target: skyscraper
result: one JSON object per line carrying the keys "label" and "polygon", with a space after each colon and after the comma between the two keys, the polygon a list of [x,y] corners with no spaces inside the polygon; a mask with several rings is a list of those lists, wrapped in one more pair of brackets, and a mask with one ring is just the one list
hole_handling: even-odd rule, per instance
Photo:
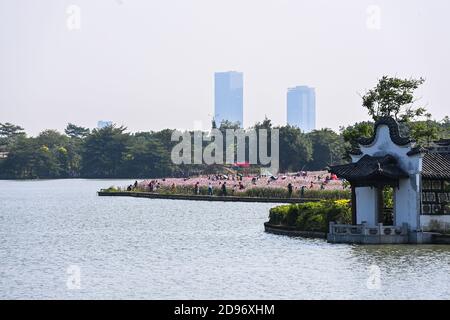
{"label": "skyscraper", "polygon": [[240,126],[243,127],[243,73],[232,71],[227,72],[219,72],[215,73],[215,113],[214,117],[218,127],[223,121],[227,120],[231,122],[239,122]]}
{"label": "skyscraper", "polygon": [[98,121],[97,126],[98,129],[101,129],[112,125],[114,123],[111,121],[106,121],[100,120],[102,121]]}
{"label": "skyscraper", "polygon": [[316,122],[315,89],[307,86],[298,86],[293,88],[289,88],[287,94],[287,121],[288,125],[295,126],[299,128],[304,132],[309,132],[316,129]]}

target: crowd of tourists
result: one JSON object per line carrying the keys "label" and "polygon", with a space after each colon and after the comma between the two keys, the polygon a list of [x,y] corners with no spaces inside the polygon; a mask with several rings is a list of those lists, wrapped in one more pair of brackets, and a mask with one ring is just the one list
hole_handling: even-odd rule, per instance
{"label": "crowd of tourists", "polygon": [[312,172],[302,171],[294,174],[272,175],[246,175],[238,173],[236,174],[224,174],[204,175],[195,177],[183,178],[169,178],[146,180],[140,182],[136,182],[127,188],[128,191],[139,190],[150,192],[157,192],[161,188],[175,192],[178,187],[192,190],[192,193],[196,195],[200,194],[202,188],[206,188],[208,195],[220,194],[225,196],[233,194],[237,191],[242,191],[251,188],[281,188],[287,190],[288,194],[292,195],[297,189],[301,197],[307,189],[320,190],[333,190],[346,188],[345,184],[335,176],[325,171],[320,171]]}

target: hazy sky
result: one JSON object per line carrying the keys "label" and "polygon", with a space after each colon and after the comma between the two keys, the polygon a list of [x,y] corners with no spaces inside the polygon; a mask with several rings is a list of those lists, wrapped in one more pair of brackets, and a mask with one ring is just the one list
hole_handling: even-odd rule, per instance
{"label": "hazy sky", "polygon": [[[377,79],[384,74],[406,77],[425,77],[427,81],[418,95],[436,118],[440,119],[449,114],[450,64],[450,0],[392,0],[380,1],[350,0],[132,0],[0,0],[0,122],[12,122],[24,126],[32,135],[46,128],[63,129],[68,122],[94,128],[98,120],[108,120],[127,125],[131,131],[169,128],[191,128],[200,121],[207,127],[213,113],[214,71],[238,70],[244,72],[244,126],[250,126],[267,115],[276,124],[286,124],[286,91],[289,86],[306,85],[315,87],[317,96],[317,126],[337,129],[341,125],[368,119],[359,95],[376,84]],[[80,30],[76,28],[73,12],[65,12],[71,4],[81,8]],[[367,8],[376,5],[381,11],[379,21],[374,10]]]}

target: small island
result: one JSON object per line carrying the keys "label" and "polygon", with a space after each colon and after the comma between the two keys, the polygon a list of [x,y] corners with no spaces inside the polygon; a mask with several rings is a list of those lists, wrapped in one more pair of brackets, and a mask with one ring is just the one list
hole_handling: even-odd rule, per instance
{"label": "small island", "polygon": [[325,171],[315,171],[309,172],[304,171],[296,173],[289,173],[278,176],[269,175],[243,174],[237,172],[224,174],[202,175],[186,178],[168,178],[137,181],[132,185],[119,187],[113,186],[99,191],[98,196],[125,196],[151,198],[179,200],[248,202],[289,203],[315,202],[322,200],[350,199],[351,194],[347,185],[341,180]]}
{"label": "small island", "polygon": [[350,200],[322,200],[318,201],[297,204],[285,205],[275,207],[270,210],[269,221],[264,224],[266,232],[297,237],[314,238],[327,238],[328,227],[331,222],[337,221],[344,224],[351,222],[351,209],[349,204]]}

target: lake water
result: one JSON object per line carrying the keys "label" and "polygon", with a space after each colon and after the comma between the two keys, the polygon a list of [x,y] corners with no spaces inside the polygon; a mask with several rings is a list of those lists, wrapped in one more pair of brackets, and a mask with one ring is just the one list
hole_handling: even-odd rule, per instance
{"label": "lake water", "polygon": [[347,299],[450,299],[450,246],[358,246],[329,244],[321,240],[310,240],[272,235],[264,232],[263,224],[267,219],[268,211],[272,204],[201,202],[111,197],[99,197],[95,194],[98,189],[112,185],[125,185],[131,181],[85,180],[61,180],[57,181],[0,181],[0,299],[7,299],[92,299]]}

